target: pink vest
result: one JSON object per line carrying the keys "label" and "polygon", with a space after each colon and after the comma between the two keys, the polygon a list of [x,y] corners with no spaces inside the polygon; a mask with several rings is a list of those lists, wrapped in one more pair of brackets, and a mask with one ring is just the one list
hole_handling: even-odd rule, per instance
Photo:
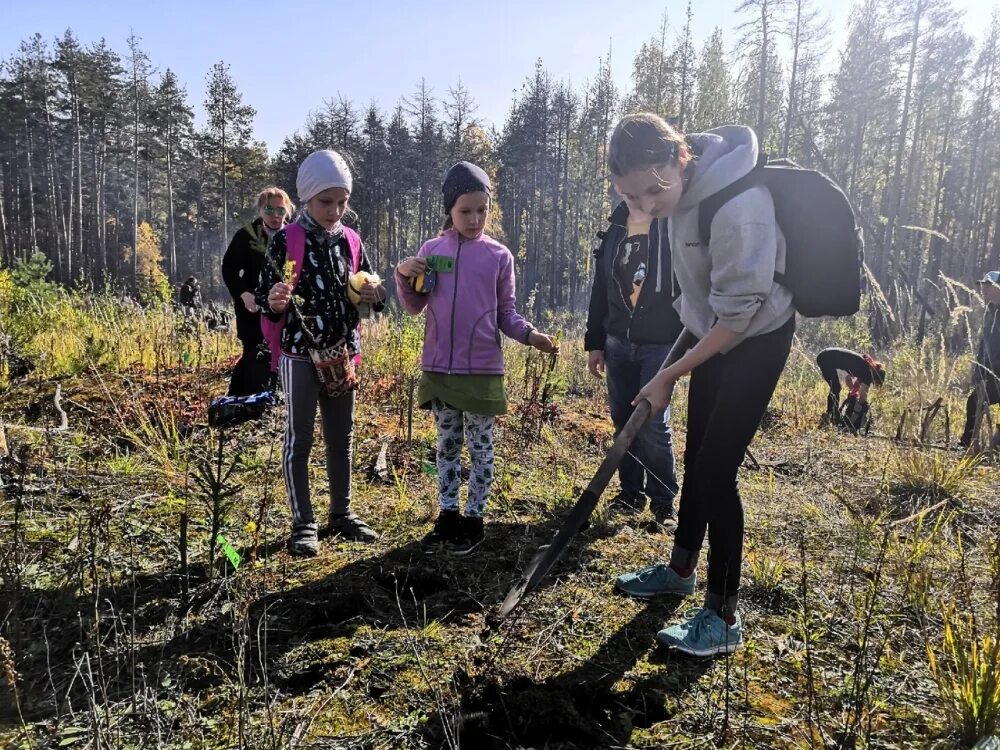
{"label": "pink vest", "polygon": [[[293,222],[283,228],[286,239],[286,260],[294,263],[291,285],[295,288],[302,268],[305,250],[306,231],[302,226]],[[270,368],[272,373],[277,372],[281,351],[281,339],[287,316],[287,309],[276,322],[265,314],[261,315],[261,330],[270,350],[271,355]],[[346,226],[341,226],[350,250],[353,272],[357,273],[360,269],[361,257],[361,240],[357,232]]]}

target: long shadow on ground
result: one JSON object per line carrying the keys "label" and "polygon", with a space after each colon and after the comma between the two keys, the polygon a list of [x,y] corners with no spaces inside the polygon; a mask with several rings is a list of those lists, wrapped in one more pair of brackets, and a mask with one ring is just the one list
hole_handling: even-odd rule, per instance
{"label": "long shadow on ground", "polygon": [[[538,545],[551,538],[561,519],[552,518],[537,525],[491,520],[486,544],[473,558],[461,559],[424,555],[416,541],[365,558],[366,546],[347,547],[358,558],[312,582],[266,593],[246,602],[245,619],[222,605],[240,600],[226,589],[238,585],[243,573],[224,582],[204,582],[204,571],[194,571],[190,601],[183,605],[180,577],[175,571],[143,576],[113,591],[101,592],[96,616],[113,619],[139,644],[133,652],[126,639],[115,642],[105,621],[103,647],[93,640],[94,598],[57,590],[0,591],[0,612],[8,614],[5,630],[19,656],[21,707],[27,721],[53,719],[87,698],[86,688],[76,676],[81,652],[100,653],[106,701],[113,702],[135,694],[138,673],[143,684],[158,685],[168,675],[188,691],[211,691],[235,672],[234,632],[241,629],[246,638],[243,669],[248,686],[270,683],[287,696],[303,695],[324,684],[332,688],[341,682],[347,666],[378,646],[371,638],[357,638],[348,654],[331,655],[328,639],[353,638],[360,628],[387,631],[413,627],[414,623],[436,621],[478,631],[499,604]],[[537,683],[508,662],[498,672],[473,668],[473,678],[456,662],[451,677],[461,690],[460,738],[463,746],[487,749],[522,746],[609,747],[626,745],[634,729],[669,719],[669,698],[682,696],[701,676],[709,665],[665,657],[667,669],[636,677],[628,674],[651,647],[654,632],[674,614],[678,601],[665,600],[646,605],[603,642],[597,652],[571,670]],[[584,548],[601,530],[584,532],[560,568],[561,573],[585,563],[591,553]],[[426,725],[425,741],[443,746],[442,723],[454,717],[431,716]],[[292,563],[279,555],[270,565],[288,564],[291,575],[308,575],[309,565],[321,565],[325,559]],[[196,625],[186,628],[183,616],[193,611]],[[377,686],[368,693],[372,701],[380,700]]]}
{"label": "long shadow on ground", "polygon": [[[81,654],[100,655],[106,702],[135,695],[137,672],[146,684],[159,685],[167,674],[187,688],[204,691],[222,683],[235,665],[234,631],[239,627],[246,635],[244,673],[248,685],[260,684],[264,679],[289,694],[302,694],[332,677],[342,665],[321,657],[303,660],[288,657],[290,651],[332,638],[350,637],[363,626],[384,630],[412,627],[418,620],[474,625],[480,613],[498,606],[512,581],[512,572],[523,563],[520,556],[554,534],[555,519],[535,525],[500,521],[487,523],[488,539],[474,557],[463,559],[424,555],[416,541],[365,558],[368,547],[350,544],[348,550],[359,558],[315,581],[260,595],[245,604],[246,618],[240,618],[231,593],[243,573],[224,581],[205,582],[204,570],[192,570],[190,600],[183,602],[181,577],[176,571],[139,576],[94,597],[66,589],[0,590],[0,631],[13,645],[24,680],[19,684],[21,707],[25,720],[46,720],[64,713],[68,702],[86,701],[87,691],[77,673]],[[289,564],[288,573],[306,576],[310,565],[321,565],[324,559],[292,563],[281,556],[270,565]],[[94,622],[102,621],[100,644],[94,639]],[[194,627],[185,626],[185,616],[193,614]]]}
{"label": "long shadow on ground", "polygon": [[525,675],[506,680],[484,677],[464,685],[461,713],[458,717],[436,715],[428,724],[427,740],[444,747],[457,738],[459,745],[484,750],[505,750],[518,747],[577,748],[626,747],[635,728],[648,727],[670,718],[669,698],[681,698],[712,665],[709,660],[692,660],[656,651],[650,660],[665,665],[666,671],[659,670],[635,677],[628,675],[653,645],[655,632],[676,613],[679,599],[647,603],[605,640],[597,651],[575,668],[539,682]]}

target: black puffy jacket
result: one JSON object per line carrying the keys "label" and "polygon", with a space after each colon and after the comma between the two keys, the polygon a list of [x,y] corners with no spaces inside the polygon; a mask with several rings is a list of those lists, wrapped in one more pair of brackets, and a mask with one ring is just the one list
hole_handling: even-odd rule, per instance
{"label": "black puffy jacket", "polygon": [[255,294],[267,247],[267,239],[263,232],[262,219],[258,217],[250,224],[253,234],[244,226],[235,233],[222,260],[222,273],[224,281],[233,299],[236,316],[237,332],[239,339],[253,343],[263,340],[260,330],[260,313],[249,313],[239,295],[247,292]]}

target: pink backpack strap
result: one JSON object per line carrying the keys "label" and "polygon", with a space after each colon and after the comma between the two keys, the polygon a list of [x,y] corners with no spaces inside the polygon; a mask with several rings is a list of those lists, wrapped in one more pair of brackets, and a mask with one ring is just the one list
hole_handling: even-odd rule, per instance
{"label": "pink backpack strap", "polygon": [[[292,284],[294,288],[300,275],[305,251],[305,230],[298,224],[293,222],[284,227],[286,243],[286,260],[294,263],[292,278]],[[285,312],[278,321],[272,320],[265,315],[261,314],[261,330],[271,354],[270,369],[272,373],[277,372],[281,351],[281,339],[287,316]]]}
{"label": "pink backpack strap", "polygon": [[[346,225],[342,227],[347,240],[351,256],[352,268],[352,272],[356,273],[360,270],[361,260],[362,242],[358,233]],[[356,366],[360,366],[361,360],[361,355],[357,354],[354,359]],[[362,335],[361,326],[359,323],[358,330],[358,336],[359,344]]]}
{"label": "pink backpack strap", "polygon": [[352,262],[352,272],[356,273],[360,270],[362,242],[360,236],[356,231],[345,225],[343,231],[348,243]]}
{"label": "pink backpack strap", "polygon": [[293,279],[293,287],[300,274],[304,257],[306,236],[305,229],[297,223],[293,222],[284,227],[286,238],[286,261],[291,261],[294,263]]}

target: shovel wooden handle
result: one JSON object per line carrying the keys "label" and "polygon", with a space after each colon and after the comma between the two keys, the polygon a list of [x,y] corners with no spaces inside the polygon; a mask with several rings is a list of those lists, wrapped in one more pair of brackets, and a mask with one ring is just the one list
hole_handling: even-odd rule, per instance
{"label": "shovel wooden handle", "polygon": [[[592,513],[603,493],[631,445],[650,416],[651,404],[644,398],[635,408],[631,416],[606,454],[595,474],[579,498],[551,543],[540,547],[519,580],[510,591],[504,601],[499,612],[499,617],[506,617],[516,608],[526,594],[536,589],[563,555],[573,537],[577,534]],[[696,341],[695,337],[685,328],[681,332],[660,368],[662,370],[677,362]]]}

